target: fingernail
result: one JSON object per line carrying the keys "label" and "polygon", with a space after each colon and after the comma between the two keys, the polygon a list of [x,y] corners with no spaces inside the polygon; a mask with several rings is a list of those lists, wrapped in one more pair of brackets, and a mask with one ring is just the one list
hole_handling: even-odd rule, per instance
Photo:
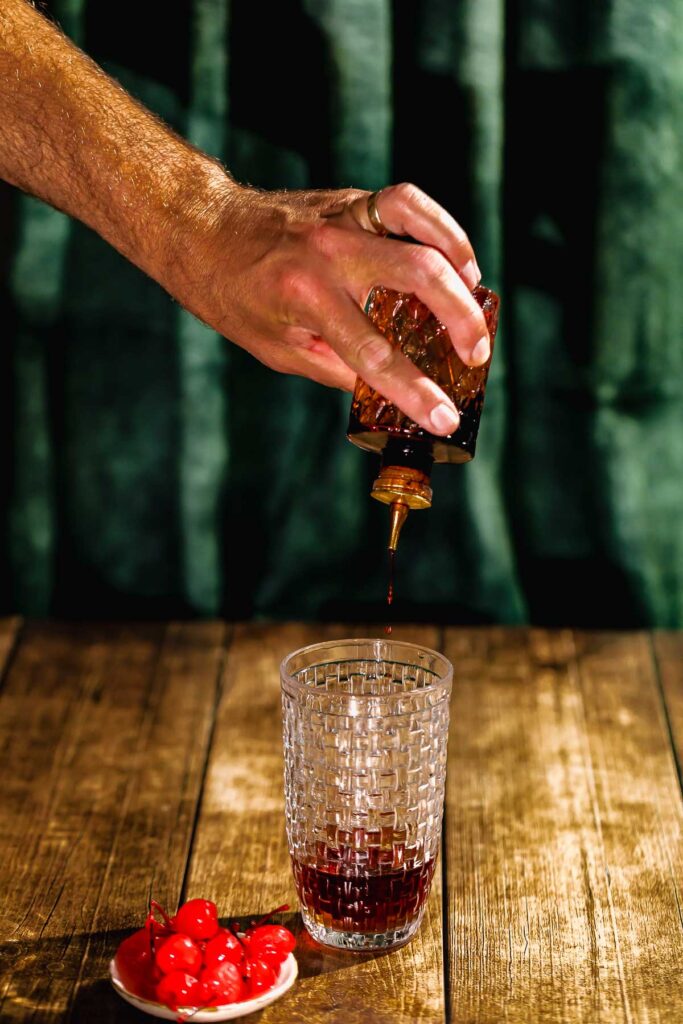
{"label": "fingernail", "polygon": [[490,355],[490,342],[488,336],[483,336],[476,344],[471,354],[472,364],[476,366],[480,366],[487,361]]}
{"label": "fingernail", "polygon": [[454,432],[459,427],[459,416],[451,407],[444,403],[441,403],[434,408],[430,415],[430,421],[433,431],[439,435],[446,435]]}
{"label": "fingernail", "polygon": [[472,290],[479,284],[482,275],[475,260],[470,260],[464,267],[461,272],[461,277],[470,289]]}

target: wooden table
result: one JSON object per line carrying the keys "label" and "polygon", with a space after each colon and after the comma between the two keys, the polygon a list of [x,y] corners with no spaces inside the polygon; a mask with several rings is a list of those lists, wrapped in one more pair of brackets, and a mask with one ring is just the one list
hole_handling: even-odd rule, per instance
{"label": "wooden table", "polygon": [[[680,745],[683,740],[683,634],[585,634],[566,631],[398,628],[397,635],[443,649],[456,665],[443,852],[422,930],[408,947],[377,957],[325,952],[302,935],[299,948],[300,980],[293,991],[256,1018],[262,1024],[393,1024],[423,1022],[683,1021],[683,945]],[[121,626],[8,623],[0,624],[0,664],[5,665],[0,704],[0,1021],[130,1022],[148,1020],[122,1003],[109,987],[106,967],[122,935],[141,924],[150,894],[173,908],[180,897],[209,896],[232,918],[254,916],[295,897],[284,838],[278,663],[294,647],[328,637],[363,634],[358,626],[235,626],[216,623]]]}

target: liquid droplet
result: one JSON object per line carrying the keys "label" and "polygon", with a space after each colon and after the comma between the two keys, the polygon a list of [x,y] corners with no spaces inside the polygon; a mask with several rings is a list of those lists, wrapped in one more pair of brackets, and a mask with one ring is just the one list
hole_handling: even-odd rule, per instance
{"label": "liquid droplet", "polygon": [[[394,597],[394,584],[395,562],[395,551],[389,548],[389,579],[387,593],[387,603],[388,609],[391,609]],[[391,635],[393,630],[393,624],[387,623],[385,627],[385,635]]]}

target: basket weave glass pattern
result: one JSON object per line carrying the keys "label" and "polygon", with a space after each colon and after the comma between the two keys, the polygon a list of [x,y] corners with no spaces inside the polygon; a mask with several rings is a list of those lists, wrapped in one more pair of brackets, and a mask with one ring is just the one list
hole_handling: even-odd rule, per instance
{"label": "basket weave glass pattern", "polygon": [[387,948],[407,941],[419,927],[438,855],[443,805],[452,667],[443,656],[426,648],[395,640],[343,640],[315,645],[289,655],[281,664],[287,836],[304,922],[312,937],[325,944],[350,949]]}

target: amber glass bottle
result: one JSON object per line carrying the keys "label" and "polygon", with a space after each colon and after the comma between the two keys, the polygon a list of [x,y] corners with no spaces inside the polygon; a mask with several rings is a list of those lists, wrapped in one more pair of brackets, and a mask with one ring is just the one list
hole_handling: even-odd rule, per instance
{"label": "amber glass bottle", "polygon": [[[395,550],[399,532],[410,508],[428,508],[431,504],[430,472],[434,462],[464,463],[473,459],[490,362],[478,367],[469,367],[462,362],[453,347],[446,328],[416,296],[377,286],[370,295],[365,309],[377,329],[421,370],[444,390],[461,414],[458,430],[446,438],[433,435],[420,427],[358,377],[354,393],[348,429],[348,439],[363,449],[381,454],[381,469],[372,489],[372,496],[392,506],[389,548]],[[499,300],[497,294],[479,285],[472,293],[484,312],[493,349],[498,319]]]}

